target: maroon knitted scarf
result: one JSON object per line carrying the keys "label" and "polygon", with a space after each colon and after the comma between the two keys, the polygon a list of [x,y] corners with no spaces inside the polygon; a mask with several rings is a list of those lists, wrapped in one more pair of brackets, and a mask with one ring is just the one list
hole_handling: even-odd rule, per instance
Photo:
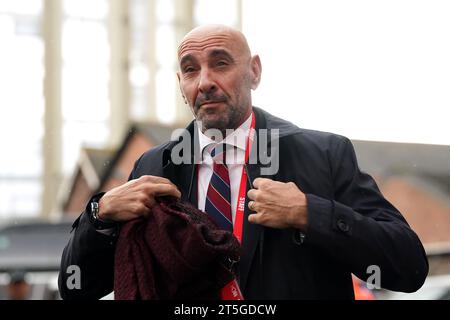
{"label": "maroon knitted scarf", "polygon": [[114,289],[115,299],[123,300],[150,299],[219,299],[220,289],[226,284],[233,279],[234,275],[228,268],[230,260],[235,261],[239,260],[240,252],[240,245],[237,239],[229,232],[219,229],[208,215],[189,204],[176,200],[165,199],[154,206],[150,215],[145,219],[132,220],[123,225],[116,245],[115,258]]}

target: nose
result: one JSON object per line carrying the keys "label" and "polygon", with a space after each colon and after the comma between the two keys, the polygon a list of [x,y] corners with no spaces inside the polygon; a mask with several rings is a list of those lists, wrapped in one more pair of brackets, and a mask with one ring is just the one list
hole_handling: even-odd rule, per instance
{"label": "nose", "polygon": [[203,69],[200,74],[199,85],[198,83],[198,88],[200,92],[205,93],[214,92],[217,88],[216,84],[211,74],[208,69]]}

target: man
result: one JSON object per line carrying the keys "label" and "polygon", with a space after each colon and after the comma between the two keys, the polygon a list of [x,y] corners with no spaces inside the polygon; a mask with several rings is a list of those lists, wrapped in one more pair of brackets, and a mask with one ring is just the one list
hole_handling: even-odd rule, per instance
{"label": "man", "polygon": [[[170,195],[189,201],[212,215],[221,226],[242,234],[243,255],[237,267],[239,285],[245,299],[354,299],[351,272],[363,280],[376,279],[382,287],[411,293],[421,287],[428,272],[428,263],[421,243],[399,212],[383,197],[371,177],[359,171],[352,145],[348,139],[338,135],[301,129],[258,108],[252,107],[251,90],[257,89],[261,75],[261,62],[257,55],[251,56],[246,38],[239,32],[226,26],[200,26],[186,35],[178,49],[179,70],[177,74],[182,94],[199,123],[193,122],[187,129],[188,137],[178,141],[171,141],[146,152],[136,162],[128,183],[92,198],[86,210],[74,224],[75,231],[63,254],[59,286],[63,298],[100,298],[113,289],[113,271],[114,245],[119,223],[149,215],[158,196]],[[66,285],[71,274],[65,271],[72,265],[80,266],[81,284],[78,289],[71,289]],[[254,139],[250,159],[246,159],[246,151],[253,138],[262,132],[275,132],[267,139]],[[216,146],[225,145],[223,159],[226,163],[220,167],[216,164]],[[267,169],[267,162],[262,161],[269,148],[277,170]],[[194,147],[184,149],[183,159],[192,160],[179,163],[175,156],[180,149],[180,144]],[[245,189],[245,206],[240,206],[238,202],[241,184],[247,183]],[[209,132],[214,130],[226,138],[222,141]],[[243,209],[242,233],[237,224]],[[227,161],[233,154],[238,161]],[[233,132],[226,129],[240,129]],[[256,133],[252,136],[253,125]]]}

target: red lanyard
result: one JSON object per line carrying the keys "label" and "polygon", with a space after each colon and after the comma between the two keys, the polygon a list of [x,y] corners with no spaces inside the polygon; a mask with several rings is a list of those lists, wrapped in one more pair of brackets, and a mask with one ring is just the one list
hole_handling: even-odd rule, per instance
{"label": "red lanyard", "polygon": [[249,156],[253,143],[254,138],[255,122],[255,117],[253,111],[251,117],[252,117],[251,124],[246,144],[244,162],[242,170],[240,185],[238,194],[235,219],[233,230],[235,236],[242,244],[243,224],[245,205],[246,194],[247,182],[247,173],[245,169],[245,164],[247,163]]}
{"label": "red lanyard", "polygon": [[[240,184],[236,208],[235,223],[234,221],[233,233],[240,243],[242,243],[243,225],[244,214],[247,182],[247,173],[245,169],[245,164],[247,163],[253,142],[254,138],[255,128],[255,119],[253,111],[252,113],[252,118],[249,133],[247,138],[245,152],[245,156],[242,171]],[[220,294],[222,300],[244,300],[243,296],[238,283],[236,279],[234,279],[221,289]]]}

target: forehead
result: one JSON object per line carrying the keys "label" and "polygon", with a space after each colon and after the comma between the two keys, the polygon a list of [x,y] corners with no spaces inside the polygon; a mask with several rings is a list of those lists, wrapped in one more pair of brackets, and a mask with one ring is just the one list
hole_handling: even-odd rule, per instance
{"label": "forehead", "polygon": [[236,38],[230,35],[224,34],[210,34],[205,36],[197,35],[193,35],[185,38],[178,48],[178,60],[180,61],[185,56],[195,56],[205,54],[214,50],[223,50],[233,55],[237,54],[237,42]]}

